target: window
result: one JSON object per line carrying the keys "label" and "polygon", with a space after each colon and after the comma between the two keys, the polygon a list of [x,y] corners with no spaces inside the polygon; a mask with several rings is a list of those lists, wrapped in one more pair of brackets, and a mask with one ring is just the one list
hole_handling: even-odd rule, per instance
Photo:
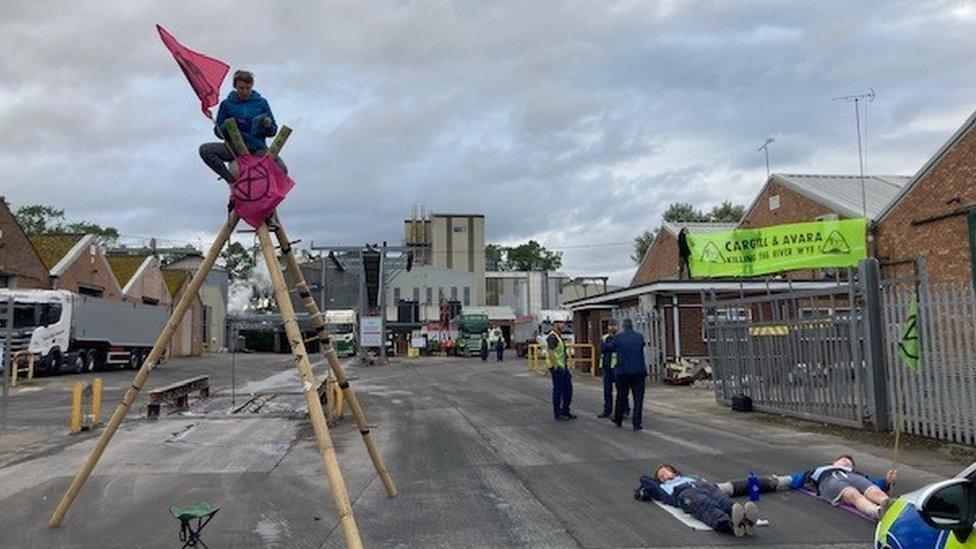
{"label": "window", "polygon": [[395,286],[394,291],[394,303],[398,305],[401,300],[401,288]]}
{"label": "window", "polygon": [[425,304],[428,305],[432,305],[433,299],[433,288],[431,287],[426,287],[425,289],[426,297]]}
{"label": "window", "polygon": [[210,306],[203,306],[202,311],[202,340],[204,345],[209,349],[210,347],[210,329],[209,320],[211,317],[212,311]]}
{"label": "window", "polygon": [[769,197],[769,210],[777,210],[780,206],[780,195],[776,194],[778,195],[773,195]]}
{"label": "window", "polygon": [[733,322],[748,322],[751,317],[750,310],[745,308],[718,308],[714,310],[714,314],[707,313],[707,309],[702,309],[705,316],[704,322],[702,324],[702,341],[710,341],[706,327],[714,326],[720,322],[727,325]]}
{"label": "window", "polygon": [[84,295],[95,297],[102,297],[104,292],[103,289],[99,288],[85,286],[79,285],[78,292],[79,294]]}
{"label": "window", "polygon": [[453,301],[457,301],[458,297],[458,288],[456,287],[451,287],[451,300]]}
{"label": "window", "polygon": [[412,290],[412,300],[418,303],[420,302],[420,288],[415,286]]}
{"label": "window", "polygon": [[6,275],[0,275],[0,288],[9,288],[10,286],[10,277]]}
{"label": "window", "polygon": [[444,287],[439,287],[438,290],[438,304],[442,303],[445,299]]}
{"label": "window", "polygon": [[463,287],[463,306],[471,306],[471,291],[470,287],[465,286],[467,287]]}

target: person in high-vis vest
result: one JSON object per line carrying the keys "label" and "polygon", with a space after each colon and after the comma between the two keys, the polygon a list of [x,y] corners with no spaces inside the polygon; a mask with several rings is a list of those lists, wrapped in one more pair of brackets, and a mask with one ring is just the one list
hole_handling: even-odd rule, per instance
{"label": "person in high-vis vest", "polygon": [[570,408],[572,397],[572,382],[568,359],[568,348],[562,335],[563,321],[556,321],[547,338],[547,347],[546,360],[552,382],[552,399],[554,416],[557,421],[573,420],[577,417],[570,412]]}
{"label": "person in high-vis vest", "polygon": [[[613,392],[615,381],[615,373],[617,362],[617,353],[610,349],[614,336],[618,333],[619,326],[617,321],[614,319],[609,321],[607,333],[602,336],[600,348],[601,352],[601,369],[603,373],[604,406],[602,414],[598,415],[599,418],[611,418],[613,413],[614,399]],[[629,413],[629,403],[624,412],[625,418]]]}

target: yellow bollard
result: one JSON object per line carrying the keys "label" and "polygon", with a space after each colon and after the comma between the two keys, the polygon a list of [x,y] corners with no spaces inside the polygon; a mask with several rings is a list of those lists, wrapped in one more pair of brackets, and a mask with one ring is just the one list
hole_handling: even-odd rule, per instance
{"label": "yellow bollard", "polygon": [[81,431],[82,399],[84,387],[82,381],[75,381],[72,386],[72,404],[70,420],[70,434],[76,434]]}
{"label": "yellow bollard", "polygon": [[91,415],[90,427],[94,427],[101,424],[100,418],[102,391],[102,380],[99,378],[95,378],[92,382],[92,392]]}

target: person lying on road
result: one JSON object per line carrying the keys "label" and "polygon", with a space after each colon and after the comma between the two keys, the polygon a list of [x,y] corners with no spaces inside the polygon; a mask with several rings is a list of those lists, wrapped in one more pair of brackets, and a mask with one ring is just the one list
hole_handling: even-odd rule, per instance
{"label": "person lying on road", "polygon": [[888,491],[897,479],[897,470],[889,470],[884,477],[870,478],[854,469],[855,465],[853,458],[848,455],[841,455],[831,463],[806,472],[791,475],[791,488],[807,488],[816,492],[818,496],[834,505],[848,504],[869,517],[878,520],[890,502]]}
{"label": "person lying on road", "polygon": [[733,503],[727,494],[715,484],[695,477],[682,475],[675,467],[667,464],[659,464],[652,471],[652,475],[642,475],[634,495],[635,499],[642,501],[655,500],[668,505],[679,507],[716,531],[740,537],[744,535],[754,536],[757,531],[757,523],[759,516],[758,506],[750,501],[745,504]]}

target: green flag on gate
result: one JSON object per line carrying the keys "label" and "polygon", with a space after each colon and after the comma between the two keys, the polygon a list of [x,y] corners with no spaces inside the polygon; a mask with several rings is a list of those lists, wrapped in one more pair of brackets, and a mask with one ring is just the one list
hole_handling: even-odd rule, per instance
{"label": "green flag on gate", "polygon": [[852,219],[816,221],[719,232],[690,232],[687,239],[691,253],[689,260],[691,274],[695,277],[747,277],[784,271],[841,267],[853,267],[866,258],[866,221],[862,218]]}
{"label": "green flag on gate", "polygon": [[899,342],[899,354],[904,362],[913,372],[919,372],[919,365],[920,351],[918,333],[917,314],[917,297],[913,295],[910,305],[909,311],[909,315],[904,324],[902,331],[902,336]]}

